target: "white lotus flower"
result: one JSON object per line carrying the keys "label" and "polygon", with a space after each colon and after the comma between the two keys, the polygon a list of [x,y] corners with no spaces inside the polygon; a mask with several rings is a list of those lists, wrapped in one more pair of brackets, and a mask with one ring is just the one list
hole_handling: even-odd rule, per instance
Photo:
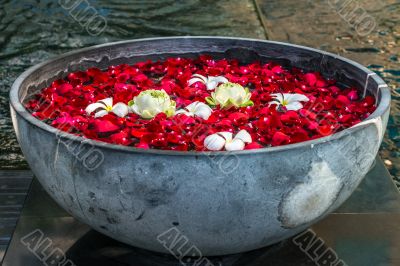
{"label": "white lotus flower", "polygon": [[183,109],[177,111],[176,114],[184,114],[188,116],[197,116],[202,118],[206,120],[209,118],[212,112],[212,109],[206,104],[202,102],[197,101],[190,104]]}
{"label": "white lotus flower", "polygon": [[228,132],[220,132],[207,136],[204,141],[204,146],[209,150],[214,151],[218,151],[224,148],[224,146],[227,151],[230,151],[243,150],[245,146],[245,143],[251,143],[252,141],[251,135],[245,130],[240,130],[233,139],[232,137],[232,133]]}
{"label": "white lotus flower", "polygon": [[253,105],[253,103],[250,99],[251,95],[248,88],[245,88],[239,84],[235,83],[228,82],[220,85],[216,89],[211,95],[211,97],[207,97],[206,100],[210,105],[220,105],[221,108],[225,108],[227,109],[231,107],[244,107]]}
{"label": "white lotus flower", "polygon": [[92,112],[96,112],[95,113],[94,117],[101,117],[111,112],[115,114],[120,117],[124,117],[128,114],[129,110],[129,107],[125,104],[121,102],[117,103],[118,104],[113,105],[113,98],[110,97],[88,105],[85,110],[87,114],[91,114]]}
{"label": "white lotus flower", "polygon": [[300,109],[304,107],[303,106],[301,102],[305,102],[310,101],[308,97],[302,94],[298,94],[280,93],[271,94],[271,95],[274,99],[273,101],[269,102],[270,105],[275,104],[276,104],[278,109],[280,105],[281,106],[285,106],[287,110],[293,110],[295,111]]}
{"label": "white lotus flower", "polygon": [[169,117],[175,114],[176,105],[175,101],[171,100],[168,94],[163,90],[156,90],[152,89],[154,90],[149,90],[143,91],[131,101],[128,103],[132,111],[140,116],[145,119],[150,119],[154,117],[160,113],[165,113]]}
{"label": "white lotus flower", "polygon": [[198,74],[194,74],[190,80],[188,81],[188,85],[190,86],[195,83],[198,82],[200,82],[206,85],[207,89],[208,90],[212,90],[216,88],[219,83],[225,83],[230,82],[225,77],[221,76],[215,76],[217,77],[211,76],[205,77],[205,76]]}

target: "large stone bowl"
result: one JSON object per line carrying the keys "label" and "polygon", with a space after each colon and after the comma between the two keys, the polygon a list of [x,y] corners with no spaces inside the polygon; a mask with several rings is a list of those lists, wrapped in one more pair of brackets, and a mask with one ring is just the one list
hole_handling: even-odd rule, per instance
{"label": "large stone bowl", "polygon": [[[158,252],[184,252],[186,247],[177,250],[187,238],[187,246],[194,246],[187,255],[221,255],[248,251],[272,244],[297,234],[339,207],[357,187],[371,166],[380,146],[389,115],[390,93],[385,83],[374,73],[359,64],[339,56],[315,49],[283,43],[238,38],[212,37],[174,37],[133,40],[95,46],[63,55],[35,66],[23,73],[13,84],[10,94],[12,117],[18,140],[26,159],[37,178],[54,200],[72,215],[101,233],[134,246]],[[23,102],[35,92],[71,71],[81,70],[94,66],[102,68],[115,64],[132,63],[148,59],[164,59],[170,56],[191,57],[205,53],[220,57],[237,58],[245,64],[254,60],[274,60],[284,65],[320,71],[327,77],[336,79],[345,85],[354,85],[361,89],[360,95],[375,95],[378,108],[366,121],[328,137],[284,146],[233,152],[213,152],[209,153],[148,150],[109,144],[74,136],[56,129],[33,117],[24,107]],[[173,249],[173,239],[181,240]]]}

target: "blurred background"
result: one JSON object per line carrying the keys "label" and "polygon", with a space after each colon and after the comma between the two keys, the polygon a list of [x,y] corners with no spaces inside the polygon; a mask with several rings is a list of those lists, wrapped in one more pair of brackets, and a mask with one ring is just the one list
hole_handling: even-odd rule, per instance
{"label": "blurred background", "polygon": [[130,39],[156,36],[189,35],[215,35],[245,37],[281,41],[304,45],[336,53],[359,62],[379,74],[390,86],[392,93],[392,109],[386,136],[381,148],[380,155],[400,188],[400,47],[400,0],[321,0],[317,1],[299,0],[134,0],[119,1],[115,0],[51,0],[44,1],[22,0],[0,0],[0,169],[27,169],[28,167],[18,146],[12,126],[10,115],[8,94],[10,87],[17,76],[29,67],[56,55],[80,48],[102,43]]}

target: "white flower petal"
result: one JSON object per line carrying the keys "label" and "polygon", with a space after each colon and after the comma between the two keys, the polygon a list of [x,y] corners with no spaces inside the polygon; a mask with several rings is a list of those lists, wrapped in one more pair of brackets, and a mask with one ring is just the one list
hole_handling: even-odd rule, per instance
{"label": "white flower petal", "polygon": [[128,106],[126,104],[119,102],[113,106],[112,111],[113,113],[120,117],[124,117],[128,114],[129,110]]}
{"label": "white flower petal", "polygon": [[184,114],[188,116],[194,116],[194,113],[193,113],[189,111],[183,110],[185,109],[182,109],[178,110],[174,113],[177,114]]}
{"label": "white flower petal", "polygon": [[[271,94],[271,97],[275,98],[278,102],[279,100],[279,103],[282,103],[284,99],[284,94],[278,93],[273,93],[275,94]],[[274,103],[274,101],[273,101],[269,103]],[[275,102],[276,104],[276,101]]]}
{"label": "white flower petal", "polygon": [[158,101],[150,95],[148,94],[143,94],[141,97],[137,96],[134,99],[134,106],[135,104],[138,108],[137,110],[142,109],[140,110],[153,109],[158,109]]}
{"label": "white flower petal", "polygon": [[213,76],[206,77],[202,75],[198,74],[194,74],[190,80],[188,81],[188,85],[190,86],[196,82],[201,82],[205,84],[207,88],[207,90],[214,90],[220,82],[221,83],[225,83],[229,82],[225,77],[221,76],[211,77]]}
{"label": "white flower petal", "polygon": [[302,94],[284,94],[284,97],[286,101],[290,103],[290,102],[299,101],[307,101],[305,102],[309,101],[309,98],[306,96]]}
{"label": "white flower petal", "polygon": [[94,116],[96,118],[104,116],[109,113],[105,110],[101,110],[101,111],[96,112]]}
{"label": "white flower petal", "polygon": [[227,142],[225,145],[225,149],[228,151],[232,151],[243,150],[245,146],[245,143],[240,139],[234,139],[230,142]]}
{"label": "white flower petal", "polygon": [[206,85],[207,86],[207,90],[214,90],[215,88],[218,84],[217,82],[213,81],[208,81]]}
{"label": "white flower petal", "polygon": [[206,104],[202,102],[196,101],[187,106],[183,109],[177,111],[176,114],[184,113],[185,114],[191,116],[197,116],[202,118],[206,120],[208,119],[212,112],[212,109]]}
{"label": "white flower petal", "polygon": [[93,103],[88,105],[85,110],[87,114],[91,114],[93,112],[98,109],[104,109],[107,107],[102,103],[96,102],[98,103]]}
{"label": "white flower petal", "polygon": [[197,116],[202,118],[206,120],[209,118],[212,113],[212,109],[208,106],[206,105],[202,105],[198,107],[197,107],[194,113]]}
{"label": "white flower petal", "polygon": [[216,133],[218,134],[224,138],[227,142],[230,142],[232,139],[232,133],[230,132],[220,132]]}
{"label": "white flower petal", "polygon": [[197,82],[205,83],[202,79],[198,78],[193,78],[188,81],[188,85],[190,86]]}
{"label": "white flower petal", "polygon": [[153,112],[151,111],[153,110],[143,110],[141,113],[141,117],[145,119],[150,119],[154,117],[157,113]]}
{"label": "white flower petal", "polygon": [[132,105],[131,107],[130,105],[131,112],[132,112],[136,114],[140,115],[140,110],[139,110],[137,105]]}
{"label": "white flower petal", "polygon": [[189,112],[193,112],[194,113],[196,109],[200,103],[201,102],[196,101],[186,106],[185,109],[189,111]]}
{"label": "white flower petal", "polygon": [[239,139],[246,143],[250,143],[252,142],[252,138],[250,134],[245,130],[240,130],[236,135],[234,138],[234,140],[237,139]]}
{"label": "white flower petal", "polygon": [[98,101],[99,102],[103,103],[107,106],[112,106],[113,104],[113,98],[109,97],[110,98],[106,98],[102,100]]}
{"label": "white flower petal", "polygon": [[201,79],[201,81],[202,79],[205,84],[208,80],[207,77],[204,76],[199,74],[193,74],[192,77],[197,77]]}
{"label": "white flower petal", "polygon": [[286,105],[285,106],[287,110],[291,110],[295,111],[300,109],[304,107],[303,106],[300,102],[295,101],[297,102],[291,102]]}
{"label": "white flower petal", "polygon": [[209,77],[208,79],[211,81],[218,83],[226,83],[230,81],[226,78],[222,76],[218,76],[216,77]]}
{"label": "white flower petal", "polygon": [[226,142],[226,140],[221,136],[217,133],[215,134],[213,134],[206,137],[204,141],[204,145],[208,150],[215,151],[221,150],[224,146]]}

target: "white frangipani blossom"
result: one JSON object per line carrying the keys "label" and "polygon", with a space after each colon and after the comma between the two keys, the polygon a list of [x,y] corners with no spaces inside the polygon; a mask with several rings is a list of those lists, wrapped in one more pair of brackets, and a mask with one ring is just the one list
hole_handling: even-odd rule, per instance
{"label": "white frangipani blossom", "polygon": [[202,102],[197,101],[190,104],[183,109],[177,111],[176,114],[184,114],[188,116],[197,116],[202,118],[206,120],[209,118],[212,112],[212,109],[206,104]]}
{"label": "white frangipani blossom", "polygon": [[121,102],[117,103],[118,104],[113,105],[113,98],[110,97],[88,105],[85,110],[88,114],[95,112],[94,118],[95,117],[96,118],[101,117],[111,112],[115,114],[120,117],[124,117],[128,114],[129,110],[129,107],[125,104]]}
{"label": "white frangipani blossom", "polygon": [[310,101],[308,97],[302,94],[296,94],[298,93],[293,94],[285,93],[276,93],[271,95],[274,99],[273,101],[269,102],[270,105],[274,104],[278,106],[276,107],[279,108],[279,106],[284,106],[288,110],[293,110],[295,111],[300,109],[303,108],[303,104],[300,102],[305,102]]}
{"label": "white frangipani blossom", "polygon": [[225,77],[221,76],[210,76],[206,77],[202,75],[198,74],[194,74],[190,80],[188,81],[188,85],[190,86],[195,83],[198,82],[200,82],[206,85],[208,91],[209,90],[213,90],[221,83],[225,83],[230,82]]}
{"label": "white frangipani blossom", "polygon": [[214,151],[218,151],[224,148],[228,151],[243,150],[246,143],[251,143],[252,141],[251,135],[245,130],[240,130],[233,139],[233,134],[229,132],[220,132],[212,134],[206,137],[204,141],[204,146],[209,150]]}

